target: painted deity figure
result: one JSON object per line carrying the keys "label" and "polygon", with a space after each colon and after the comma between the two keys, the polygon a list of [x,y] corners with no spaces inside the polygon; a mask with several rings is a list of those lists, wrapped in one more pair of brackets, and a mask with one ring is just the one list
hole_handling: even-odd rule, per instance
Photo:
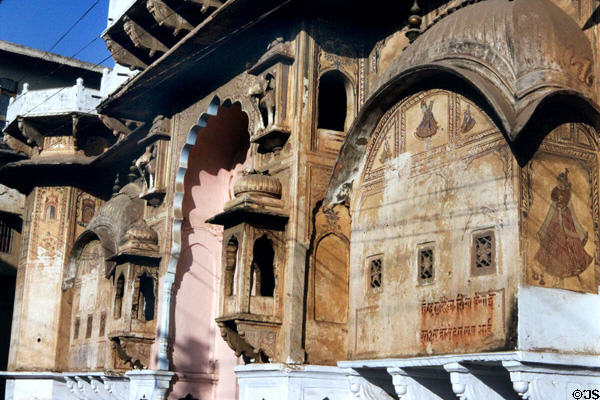
{"label": "painted deity figure", "polygon": [[577,276],[589,266],[593,259],[586,251],[584,247],[588,239],[588,234],[578,221],[571,200],[571,184],[568,178],[568,169],[558,174],[557,178],[558,182],[551,192],[551,204],[545,219],[537,235],[540,247],[534,258],[548,274],[561,278]]}
{"label": "painted deity figure", "polygon": [[438,128],[438,124],[434,117],[433,110],[434,101],[432,99],[428,106],[425,101],[421,101],[421,107],[423,115],[422,119],[420,123],[416,129],[415,135],[419,138],[424,139],[432,136],[436,134]]}

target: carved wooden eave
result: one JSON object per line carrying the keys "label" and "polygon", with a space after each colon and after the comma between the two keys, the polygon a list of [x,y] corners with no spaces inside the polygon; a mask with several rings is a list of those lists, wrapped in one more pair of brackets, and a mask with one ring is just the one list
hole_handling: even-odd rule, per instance
{"label": "carved wooden eave", "polygon": [[201,11],[202,13],[206,13],[208,10],[212,9],[216,9],[222,6],[223,2],[219,0],[184,0],[187,2],[198,4],[202,6]]}
{"label": "carved wooden eave", "polygon": [[347,199],[364,159],[366,146],[375,126],[386,111],[401,98],[415,88],[431,86],[432,82],[440,82],[469,91],[474,98],[478,98],[510,142],[515,152],[521,143],[526,145],[527,139],[523,133],[529,125],[553,117],[551,107],[576,115],[595,127],[600,129],[600,112],[593,87],[593,54],[590,42],[574,21],[549,0],[489,0],[471,4],[454,11],[422,34],[402,53],[397,57],[375,85],[373,93],[365,103],[346,136],[338,157],[326,195],[326,204],[339,203]]}
{"label": "carved wooden eave", "polygon": [[173,34],[176,35],[182,30],[190,31],[193,29],[193,25],[188,22],[183,16],[179,14],[161,0],[147,0],[146,7],[160,26],[164,25],[169,27],[174,30]]}
{"label": "carved wooden eave", "polygon": [[168,47],[134,21],[131,19],[126,17],[124,21],[124,30],[136,47],[144,48],[149,50],[149,56],[152,57],[157,51],[164,53],[168,51]]}
{"label": "carved wooden eave", "polygon": [[258,62],[248,69],[248,73],[254,75],[258,75],[270,67],[279,62],[285,63],[291,65],[294,61],[293,42],[282,42],[274,44],[258,61]]}
{"label": "carved wooden eave", "polygon": [[137,57],[132,53],[116,41],[117,40],[112,39],[110,35],[106,34],[107,35],[102,36],[106,43],[107,47],[111,54],[113,58],[117,63],[128,67],[133,70],[134,69],[145,69],[148,65]]}
{"label": "carved wooden eave", "polygon": [[[204,79],[205,74],[198,72],[221,67],[214,62],[224,63],[226,59],[218,55],[228,49],[223,40],[250,41],[250,35],[244,34],[253,26],[250,22],[276,10],[281,13],[291,11],[291,4],[284,0],[269,0],[258,2],[247,0],[227,1],[202,21],[188,34],[151,65],[102,102],[98,108],[100,112],[119,117],[132,117],[139,120],[149,120],[162,110],[173,107],[173,101],[183,101],[182,96],[175,94],[175,89],[183,84],[189,85],[192,81],[201,87],[202,83],[195,82]],[[146,107],[139,107],[140,101],[146,102],[149,92],[154,100]],[[143,96],[138,98],[143,91]]]}

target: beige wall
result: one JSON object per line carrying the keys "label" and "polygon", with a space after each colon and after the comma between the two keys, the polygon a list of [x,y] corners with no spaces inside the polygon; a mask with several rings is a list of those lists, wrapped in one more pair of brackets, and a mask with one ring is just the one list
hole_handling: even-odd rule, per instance
{"label": "beige wall", "polygon": [[[489,118],[473,103],[459,95],[445,90],[431,90],[419,93],[400,102],[385,114],[371,137],[361,179],[355,186],[352,210],[349,349],[349,358],[366,358],[495,350],[508,345],[514,292],[519,279],[518,204],[518,169],[505,140]],[[495,238],[493,261],[496,266],[488,271],[471,271],[474,235],[491,230]],[[421,283],[418,276],[420,249],[433,249],[434,277],[432,282]],[[370,266],[373,258],[382,258],[382,284],[378,289],[370,286]]]}

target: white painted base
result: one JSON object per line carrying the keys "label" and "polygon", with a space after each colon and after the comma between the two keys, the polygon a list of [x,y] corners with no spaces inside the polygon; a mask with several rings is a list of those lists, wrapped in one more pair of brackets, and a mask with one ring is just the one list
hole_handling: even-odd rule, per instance
{"label": "white painted base", "polygon": [[353,398],[349,388],[346,371],[337,367],[317,366],[306,365],[302,366],[293,366],[282,364],[253,364],[244,366],[239,366],[235,368],[239,386],[239,400],[322,400],[326,398],[330,400],[347,400]]}
{"label": "white painted base", "polygon": [[600,320],[598,316],[600,312],[600,296],[595,294],[579,293],[565,290],[536,287],[520,287],[518,297],[518,350],[543,351],[551,350],[559,352],[589,354],[600,354]]}
{"label": "white painted base", "polygon": [[[472,400],[517,400],[521,399],[538,400],[572,400],[600,398],[600,367],[598,357],[550,353],[522,352],[510,352],[486,353],[393,359],[351,361],[339,362],[340,367],[348,368],[351,390],[358,399],[366,400],[381,399],[422,400],[442,400],[451,399]],[[379,384],[379,389],[384,389],[388,393],[377,392],[373,388],[373,383]]]}
{"label": "white painted base", "polygon": [[100,373],[62,373],[40,372],[0,372],[0,376],[7,378],[5,400],[127,400],[164,400],[174,373],[167,371],[135,370],[126,372],[125,376],[111,376]]}

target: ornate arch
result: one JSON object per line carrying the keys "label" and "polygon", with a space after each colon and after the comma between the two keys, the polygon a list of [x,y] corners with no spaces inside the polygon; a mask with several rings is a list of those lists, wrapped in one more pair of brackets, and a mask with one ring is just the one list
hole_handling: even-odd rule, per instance
{"label": "ornate arch", "polygon": [[[203,128],[207,127],[208,121],[211,117],[216,117],[221,106],[228,107],[235,103],[239,103],[242,111],[248,118],[248,128],[252,132],[259,128],[256,121],[260,121],[260,114],[257,105],[252,104],[246,97],[237,95],[225,97],[223,101],[216,91],[205,112],[199,116],[197,123],[190,128],[180,152],[176,168],[173,195],[173,216],[171,246],[169,261],[164,281],[161,317],[159,324],[159,347],[158,362],[160,370],[169,370],[169,362],[168,354],[171,318],[171,304],[177,268],[181,254],[185,250],[182,246],[183,237],[182,232],[184,218],[183,203],[185,192],[185,178],[190,162],[190,152],[195,145],[198,137]],[[241,83],[236,82],[236,86],[240,87],[237,93],[242,92]]]}

